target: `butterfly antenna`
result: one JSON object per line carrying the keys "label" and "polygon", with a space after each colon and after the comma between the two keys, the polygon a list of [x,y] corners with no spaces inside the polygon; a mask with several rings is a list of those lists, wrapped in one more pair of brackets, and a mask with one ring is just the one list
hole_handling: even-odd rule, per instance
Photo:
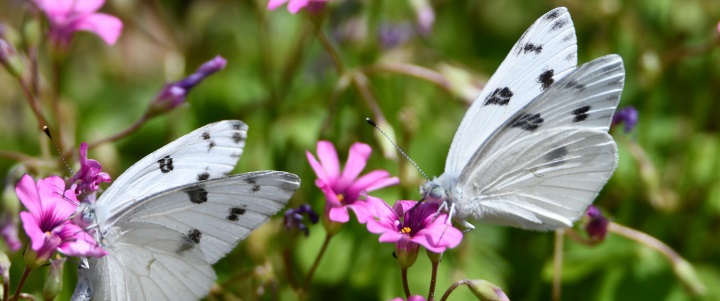
{"label": "butterfly antenna", "polygon": [[52,137],[48,126],[43,126],[43,130],[44,132],[49,138],[52,143],[55,147],[61,159],[70,173],[71,177],[74,177],[74,174],[72,170],[69,166],[57,144],[55,142]]}
{"label": "butterfly antenna", "polygon": [[389,142],[411,163],[423,176],[427,181],[431,181],[428,177],[420,167],[391,139],[385,132],[380,129],[374,121],[369,118],[366,118],[366,122],[376,128],[382,135],[386,137]]}

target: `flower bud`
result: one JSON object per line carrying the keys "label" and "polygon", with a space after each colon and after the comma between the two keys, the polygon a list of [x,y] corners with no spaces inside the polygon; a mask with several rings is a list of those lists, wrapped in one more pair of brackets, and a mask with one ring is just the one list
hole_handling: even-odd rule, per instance
{"label": "flower bud", "polygon": [[415,262],[417,258],[419,250],[420,245],[410,241],[403,241],[396,244],[396,250],[394,254],[401,268],[407,269],[412,266]]}
{"label": "flower bud", "polygon": [[484,280],[473,280],[468,282],[468,286],[473,294],[481,301],[509,301],[509,298],[505,294],[501,288],[494,284]]}
{"label": "flower bud", "polygon": [[47,276],[43,290],[43,298],[46,300],[53,300],[61,292],[62,288],[62,282],[63,270],[66,259],[59,257],[55,259],[50,261],[50,266],[48,270]]}

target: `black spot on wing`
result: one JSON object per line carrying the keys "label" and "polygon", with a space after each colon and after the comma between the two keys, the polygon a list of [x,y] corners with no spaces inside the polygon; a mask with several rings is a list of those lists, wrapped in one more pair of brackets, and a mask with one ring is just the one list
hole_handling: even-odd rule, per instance
{"label": "black spot on wing", "polygon": [[510,127],[515,128],[520,128],[527,131],[534,131],[544,123],[544,120],[539,113],[533,114],[524,113],[519,115],[510,122]]}
{"label": "black spot on wing", "polygon": [[216,147],[216,143],[214,141],[210,141],[210,143],[208,145],[208,151],[210,151],[215,145]]}
{"label": "black spot on wing", "polygon": [[564,164],[562,160],[568,155],[568,149],[563,146],[560,147],[556,148],[551,151],[545,155],[545,158],[547,162],[549,162],[548,166],[556,166]]}
{"label": "black spot on wing", "polygon": [[195,204],[200,204],[204,203],[208,201],[208,193],[207,191],[202,184],[201,184],[190,187],[187,188],[183,190],[188,196],[190,201]]}
{"label": "black spot on wing", "polygon": [[550,21],[556,19],[559,15],[559,10],[554,10],[550,12],[543,18],[546,20]]}
{"label": "black spot on wing", "polygon": [[207,132],[203,132],[202,134],[202,138],[205,140],[211,139],[209,138],[211,137],[209,132],[205,131]]}
{"label": "black spot on wing", "polygon": [[507,105],[511,99],[514,94],[507,86],[502,88],[496,88],[491,94],[486,97],[484,104],[485,106],[490,105]]}
{"label": "black spot on wing", "polygon": [[579,91],[583,91],[586,88],[585,85],[579,83],[574,81],[569,81],[566,85],[566,87],[571,88],[573,88]]}
{"label": "black spot on wing", "polygon": [[178,255],[182,255],[183,253],[192,249],[198,244],[199,244],[202,237],[202,232],[196,229],[192,229],[182,236],[182,243],[176,252]]}
{"label": "black spot on wing", "polygon": [[534,52],[535,54],[539,54],[542,52],[543,46],[544,45],[536,45],[532,43],[526,43],[522,49],[524,53]]}
{"label": "black spot on wing", "polygon": [[244,135],[239,132],[235,132],[232,137],[234,143],[238,144],[246,139],[245,135]]}
{"label": "black spot on wing", "polygon": [[576,53],[574,52],[570,52],[570,54],[569,52],[565,58],[566,61],[571,61],[575,59],[576,57]]}
{"label": "black spot on wing", "polygon": [[244,215],[246,213],[246,209],[247,205],[242,205],[242,207],[235,207],[229,208],[229,212],[227,217],[226,219],[230,221],[238,221],[240,215]]}
{"label": "black spot on wing", "polygon": [[574,114],[573,121],[575,123],[580,122],[586,120],[589,116],[590,115],[586,113],[592,108],[589,106],[583,106],[572,111],[573,116]]}
{"label": "black spot on wing", "polygon": [[157,161],[158,164],[159,162],[160,170],[163,173],[167,173],[173,170],[174,168],[173,164],[173,160],[169,155],[164,157]]}
{"label": "black spot on wing", "polygon": [[554,31],[562,28],[569,23],[567,19],[560,19],[556,21],[552,24],[551,31]]}
{"label": "black spot on wing", "polygon": [[203,181],[208,179],[210,175],[208,174],[210,173],[204,172],[199,174],[198,175],[197,177],[198,181]]}
{"label": "black spot on wing", "polygon": [[261,187],[258,185],[257,184],[257,178],[255,177],[249,177],[245,179],[245,183],[253,185],[251,189],[251,192],[255,193],[255,192],[259,191]]}
{"label": "black spot on wing", "polygon": [[550,70],[546,70],[538,76],[538,82],[542,84],[542,89],[545,90],[551,86],[554,82],[554,77],[553,79],[554,74],[554,70],[552,69],[548,69]]}
{"label": "black spot on wing", "polygon": [[571,31],[571,33],[567,35],[560,40],[563,42],[567,42],[575,38],[574,32],[573,34]]}
{"label": "black spot on wing", "polygon": [[238,130],[242,129],[243,125],[243,123],[239,121],[235,121],[232,123],[232,127],[234,130]]}

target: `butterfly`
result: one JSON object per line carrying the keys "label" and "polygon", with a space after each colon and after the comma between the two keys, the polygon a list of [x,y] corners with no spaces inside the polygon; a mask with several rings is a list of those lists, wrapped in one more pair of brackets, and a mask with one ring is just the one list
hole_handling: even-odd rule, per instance
{"label": "butterfly", "polygon": [[243,152],[248,126],[240,120],[227,120],[206,125],[180,138],[145,157],[128,169],[95,202],[82,211],[82,219],[88,222],[98,241],[108,253],[104,258],[88,258],[87,268],[79,268],[79,281],[73,296],[75,300],[197,300],[207,295],[216,277],[211,265],[223,257],[253,230],[264,223],[287,203],[301,183],[296,175],[280,171],[260,171],[230,175]]}
{"label": "butterfly", "polygon": [[622,59],[617,55],[607,55],[577,67],[577,43],[573,23],[566,8],[562,7],[550,11],[541,17],[523,34],[465,114],[453,139],[446,161],[444,174],[420,186],[422,199],[439,203],[461,226],[472,229],[468,219],[533,230],[549,230],[571,226],[593,201],[613,173],[618,163],[617,146],[608,131],[623,88],[625,74]]}

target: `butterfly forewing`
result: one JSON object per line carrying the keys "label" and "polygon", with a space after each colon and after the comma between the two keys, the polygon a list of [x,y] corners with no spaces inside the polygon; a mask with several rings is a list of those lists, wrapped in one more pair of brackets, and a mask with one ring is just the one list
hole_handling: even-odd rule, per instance
{"label": "butterfly forewing", "polygon": [[582,65],[567,76],[555,83],[533,101],[522,108],[513,116],[497,128],[470,159],[459,177],[459,182],[464,183],[475,168],[489,156],[509,144],[538,132],[549,130],[564,126],[598,130],[607,132],[614,113],[619,102],[623,87],[625,74],[622,59],[617,55],[607,55]]}
{"label": "butterfly forewing", "polygon": [[538,95],[575,68],[577,63],[577,48],[574,27],[567,9],[561,7],[553,10],[540,17],[523,35],[513,48],[465,115],[453,139],[446,162],[445,173],[458,174],[480,146],[491,134],[499,126]]}
{"label": "butterfly forewing", "polygon": [[119,220],[113,222],[115,228],[133,228],[136,223],[148,223],[161,225],[177,232],[177,239],[185,238],[191,241],[197,240],[197,244],[189,244],[184,247],[197,247],[202,250],[207,262],[213,263],[228,253],[241,240],[278,211],[283,208],[300,184],[299,177],[289,173],[276,171],[258,171],[218,179],[203,181],[171,189],[150,197],[141,203],[126,209]]}
{"label": "butterfly forewing", "polygon": [[145,157],[131,167],[119,177],[113,183],[101,196],[97,203],[98,220],[102,222],[126,207],[157,193],[173,187],[192,183],[202,180],[218,178],[228,175],[234,168],[242,154],[246,139],[247,125],[240,120],[228,120],[210,124],[200,128],[176,140]]}

